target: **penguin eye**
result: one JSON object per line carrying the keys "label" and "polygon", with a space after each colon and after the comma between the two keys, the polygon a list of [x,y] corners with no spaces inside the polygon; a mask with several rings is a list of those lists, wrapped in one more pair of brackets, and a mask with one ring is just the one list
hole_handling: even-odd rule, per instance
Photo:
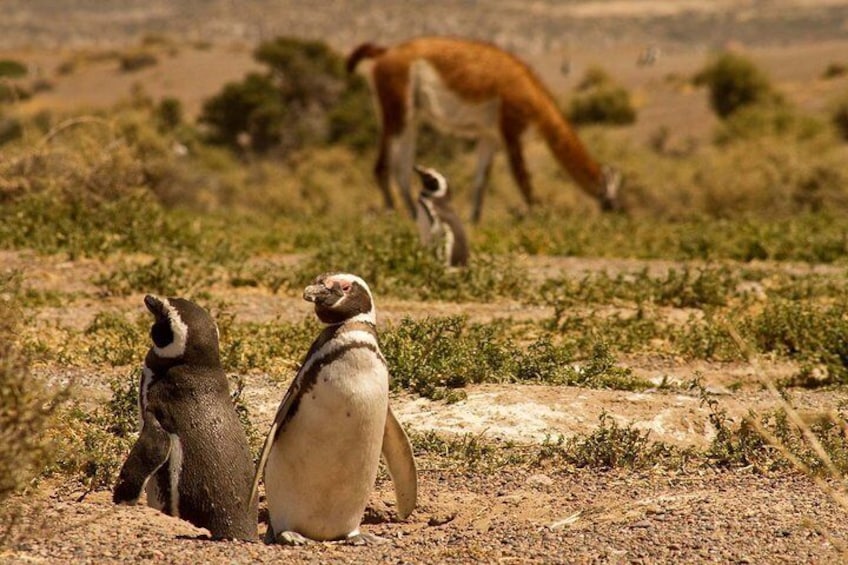
{"label": "penguin eye", "polygon": [[341,290],[345,293],[349,292],[351,288],[351,283],[347,282],[341,282],[340,285]]}

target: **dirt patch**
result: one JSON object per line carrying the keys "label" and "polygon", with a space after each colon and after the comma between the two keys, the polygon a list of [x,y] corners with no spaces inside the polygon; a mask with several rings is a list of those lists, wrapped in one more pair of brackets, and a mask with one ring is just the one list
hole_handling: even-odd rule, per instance
{"label": "dirt patch", "polygon": [[207,541],[203,531],[144,507],[113,507],[107,493],[94,493],[80,502],[54,495],[28,502],[24,528],[52,533],[32,538],[1,554],[2,561],[45,563],[107,563],[153,561],[166,563],[209,562],[251,563],[284,561],[293,563],[322,562],[460,563],[509,561],[557,563],[730,562],[738,563],[781,562],[838,563],[843,558],[838,549],[848,541],[848,526],[841,518],[843,512],[807,480],[797,477],[761,476],[745,471],[685,475],[580,471],[565,474],[552,469],[515,469],[486,475],[445,471],[430,467],[430,462],[421,460],[420,508],[404,524],[391,521],[391,486],[381,480],[364,529],[388,539],[388,543],[367,547],[353,547],[330,543],[313,544],[302,548],[275,547],[256,543]]}

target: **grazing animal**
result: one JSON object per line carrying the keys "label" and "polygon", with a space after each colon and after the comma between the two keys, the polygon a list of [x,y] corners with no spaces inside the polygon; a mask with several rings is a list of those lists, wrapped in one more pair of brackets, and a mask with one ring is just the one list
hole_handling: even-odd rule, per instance
{"label": "grazing animal", "polygon": [[405,519],[415,507],[417,498],[417,473],[411,447],[407,437],[388,405],[389,372],[377,341],[375,308],[369,286],[360,278],[350,274],[328,273],[319,276],[304,291],[304,299],[314,303],[316,316],[327,325],[312,344],[294,380],[283,398],[267,437],[254,479],[251,500],[255,500],[260,478],[264,474],[269,526],[265,540],[269,543],[300,544],[311,540],[345,540],[352,543],[381,542],[379,537],[359,532],[359,526],[375,482],[381,451],[394,483],[399,517]]}
{"label": "grazing animal", "polygon": [[142,425],[139,437],[123,466],[113,493],[113,502],[120,504],[135,504],[145,489],[149,505],[169,515],[181,518],[208,530],[215,539],[255,539],[257,534],[257,505],[249,502],[253,465],[247,439],[231,398],[225,373],[220,364],[217,326],[207,311],[190,301],[178,298],[159,298],[149,295],[143,301],[155,319],[150,332],[153,343],[145,358],[139,392],[139,408]]}
{"label": "grazing animal", "polygon": [[426,120],[445,132],[477,138],[478,161],[473,186],[473,221],[478,222],[481,216],[484,194],[495,152],[500,145],[505,148],[512,175],[528,207],[536,202],[522,150],[522,135],[533,126],[539,131],[555,157],[586,193],[598,200],[604,210],[618,209],[619,173],[610,167],[598,164],[590,155],[559,110],[553,97],[530,68],[516,57],[489,43],[444,37],[422,37],[388,48],[366,43],[353,50],[347,60],[347,70],[352,73],[362,60],[374,59],[370,75],[382,125],[375,174],[387,208],[394,208],[389,177],[394,176],[410,213],[415,215],[415,205],[410,193],[418,120]]}
{"label": "grazing animal", "polygon": [[421,242],[426,247],[434,247],[438,255],[450,267],[467,267],[469,254],[468,241],[460,219],[451,207],[449,186],[444,176],[434,169],[416,166],[415,170],[422,179],[422,189],[418,199],[416,216]]}

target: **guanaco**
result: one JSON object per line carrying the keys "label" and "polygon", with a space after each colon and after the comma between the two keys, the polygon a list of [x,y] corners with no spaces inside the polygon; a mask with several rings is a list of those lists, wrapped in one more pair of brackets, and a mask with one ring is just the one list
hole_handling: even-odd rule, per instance
{"label": "guanaco", "polygon": [[424,119],[443,132],[477,139],[477,164],[473,185],[473,222],[479,221],[493,158],[499,146],[505,148],[512,175],[528,207],[536,203],[522,148],[522,134],[533,126],[538,130],[555,157],[584,191],[598,200],[603,210],[619,209],[618,192],[622,176],[614,168],[597,163],[590,155],[558,108],[551,94],[531,69],[515,56],[489,43],[448,37],[422,37],[387,48],[370,43],[363,43],[351,52],[346,62],[348,72],[353,72],[362,60],[374,59],[370,74],[381,123],[379,150],[374,172],[387,208],[395,208],[389,180],[392,175],[399,186],[405,203],[414,218],[416,206],[410,192],[418,121]]}

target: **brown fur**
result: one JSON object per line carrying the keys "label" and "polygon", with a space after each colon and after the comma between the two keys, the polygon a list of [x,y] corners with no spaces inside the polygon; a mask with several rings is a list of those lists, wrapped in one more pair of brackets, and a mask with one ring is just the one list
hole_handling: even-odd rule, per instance
{"label": "brown fur", "polygon": [[[494,99],[500,100],[497,128],[507,153],[512,174],[528,205],[535,203],[530,176],[524,161],[520,136],[531,126],[536,126],[557,159],[585,192],[598,199],[603,199],[604,174],[600,166],[590,155],[560,112],[552,96],[532,70],[519,59],[489,43],[442,37],[423,37],[388,48],[379,48],[369,43],[356,48],[348,59],[348,69],[353,70],[362,59],[374,58],[372,75],[383,127],[375,172],[389,207],[393,207],[388,189],[390,170],[390,140],[404,132],[408,112],[410,69],[415,60],[425,60],[436,70],[444,84],[459,98],[470,103],[479,103]],[[475,221],[479,215],[479,210],[475,210]]]}

